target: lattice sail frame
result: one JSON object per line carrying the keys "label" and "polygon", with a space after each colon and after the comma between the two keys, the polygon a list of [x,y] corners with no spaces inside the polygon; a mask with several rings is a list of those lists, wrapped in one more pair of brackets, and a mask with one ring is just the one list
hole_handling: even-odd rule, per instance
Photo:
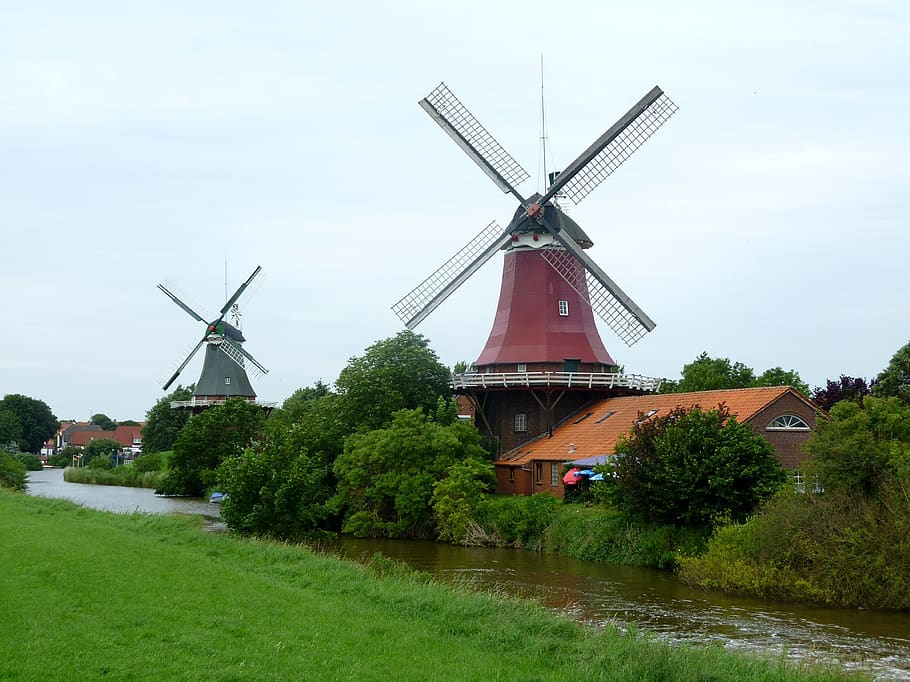
{"label": "lattice sail frame", "polygon": [[392,306],[392,311],[407,325],[412,318],[426,308],[463,271],[467,268],[493,243],[503,234],[503,229],[496,221],[492,221],[463,247],[433,273],[410,292]]}
{"label": "lattice sail frame", "polygon": [[649,331],[629,310],[570,253],[564,249],[555,247],[548,247],[540,250],[540,255],[583,299],[589,303],[592,309],[614,332],[629,348],[643,338]]}
{"label": "lattice sail frame", "polygon": [[586,164],[584,168],[561,187],[560,192],[565,194],[574,204],[578,204],[621,165],[678,110],[678,106],[664,94],[653,102],[630,124],[619,133],[605,148]]}
{"label": "lattice sail frame", "polygon": [[268,371],[256,362],[245,363],[245,355],[242,350],[229,339],[225,337],[218,344],[218,348],[248,374],[252,371],[257,378],[262,376]]}
{"label": "lattice sail frame", "polygon": [[[424,99],[451,128],[441,127],[487,172],[481,161],[487,164],[512,186],[520,185],[531,176],[498,142],[449,89],[443,82],[430,93]],[[490,177],[507,193],[512,189],[502,185],[496,178]],[[462,141],[467,143],[470,149],[464,147]],[[452,135],[453,130],[461,139]],[[476,153],[480,158],[475,158]]]}

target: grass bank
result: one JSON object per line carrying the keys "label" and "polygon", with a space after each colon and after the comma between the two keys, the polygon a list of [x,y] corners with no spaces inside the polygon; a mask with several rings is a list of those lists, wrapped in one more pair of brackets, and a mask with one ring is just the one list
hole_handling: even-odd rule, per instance
{"label": "grass bank", "polygon": [[130,463],[115,467],[97,467],[93,465],[85,467],[66,467],[64,471],[64,480],[68,482],[89,484],[126,486],[159,489],[166,474],[167,464],[171,451],[142,455]]}
{"label": "grass bank", "polygon": [[292,679],[423,680],[430,679],[613,680],[742,680],[845,679],[838,671],[797,670],[781,662],[767,662],[736,655],[717,648],[670,647],[642,636],[586,630],[533,604],[459,591],[408,571],[387,560],[374,561],[372,569],[313,553],[306,548],[247,540],[201,532],[195,520],[153,515],[116,515],[82,508],[61,500],[47,500],[0,489],[0,535],[4,548],[0,593],[5,615],[0,623],[0,679],[25,680],[74,679]]}

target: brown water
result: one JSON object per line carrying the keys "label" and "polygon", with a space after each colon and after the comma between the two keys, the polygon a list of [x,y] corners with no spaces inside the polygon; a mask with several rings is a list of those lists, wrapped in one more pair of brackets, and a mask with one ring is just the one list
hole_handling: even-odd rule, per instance
{"label": "brown water", "polygon": [[[830,662],[846,670],[870,673],[878,680],[910,679],[910,613],[828,609],[755,600],[690,589],[663,572],[616,566],[518,550],[460,547],[436,543],[342,538],[326,549],[358,561],[380,552],[445,581],[468,582],[479,588],[537,600],[545,606],[595,628],[607,624],[653,632],[672,643],[713,643],[731,650],[747,651],[775,659]],[[159,497],[148,489],[66,483],[59,468],[29,474],[29,494],[65,498],[90,507],[117,512],[186,513],[206,515],[212,527],[219,527],[218,506],[199,499]]]}

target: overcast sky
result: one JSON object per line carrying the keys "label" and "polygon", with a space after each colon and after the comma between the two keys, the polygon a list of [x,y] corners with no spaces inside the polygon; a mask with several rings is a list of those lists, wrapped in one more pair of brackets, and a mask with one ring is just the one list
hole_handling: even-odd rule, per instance
{"label": "overcast sky", "polygon": [[[811,387],[844,373],[872,378],[910,338],[910,170],[910,8],[905,2],[428,2],[416,0],[378,3],[282,2],[0,2],[0,394],[19,393],[45,400],[59,419],[86,419],[100,411],[117,420],[140,419],[163,394],[161,385],[202,334],[200,326],[155,288],[164,279],[207,313],[216,313],[231,292],[260,264],[265,274],[240,300],[247,348],[271,373],[252,380],[261,399],[278,401],[321,378],[330,384],[353,355],[404,328],[389,307],[494,218],[505,226],[515,207],[420,109],[416,102],[443,80],[533,177],[518,189],[528,194],[540,188],[541,53],[551,169],[567,164],[656,83],[679,105],[679,112],[620,169],[570,213],[596,242],[589,253],[657,323],[656,330],[630,349],[602,325],[604,344],[626,371],[673,378],[702,351],[762,370],[777,366],[796,370]],[[501,274],[501,257],[496,257],[418,327],[446,365],[476,359],[491,329]],[[202,352],[179,378],[184,385],[198,379]]]}

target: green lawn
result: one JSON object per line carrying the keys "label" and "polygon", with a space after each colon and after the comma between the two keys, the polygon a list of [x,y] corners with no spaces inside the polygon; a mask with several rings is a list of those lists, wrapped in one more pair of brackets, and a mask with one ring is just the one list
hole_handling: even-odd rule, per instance
{"label": "green lawn", "polygon": [[0,607],[0,680],[94,680],[98,679],[313,680],[744,680],[841,679],[838,673],[817,670],[800,673],[781,663],[736,656],[715,648],[673,648],[643,637],[588,630],[532,604],[460,591],[378,560],[373,570],[299,547],[236,539],[201,531],[197,520],[149,515],[117,515],[85,509],[63,501],[29,497],[0,488]]}

